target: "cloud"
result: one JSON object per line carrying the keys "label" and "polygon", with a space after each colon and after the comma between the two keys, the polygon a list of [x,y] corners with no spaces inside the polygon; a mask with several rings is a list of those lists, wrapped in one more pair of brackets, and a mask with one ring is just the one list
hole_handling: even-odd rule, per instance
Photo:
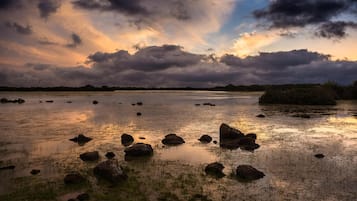
{"label": "cloud", "polygon": [[[255,18],[260,19],[268,23],[269,28],[279,28],[286,29],[296,27],[303,27],[311,25],[320,25],[321,30],[317,32],[319,36],[329,38],[335,37],[340,38],[345,36],[345,27],[350,26],[348,22],[332,22],[332,20],[340,17],[344,14],[349,14],[352,18],[356,19],[356,15],[357,1],[353,0],[301,0],[297,1],[293,0],[277,0],[273,1],[270,1],[268,7],[254,11],[253,14]],[[331,28],[331,25],[339,25],[338,30]]]}
{"label": "cloud", "polygon": [[71,36],[72,42],[66,45],[66,46],[70,48],[74,48],[77,47],[77,46],[82,44],[82,40],[80,36],[78,34],[74,33],[72,33]]}
{"label": "cloud", "polygon": [[80,66],[58,66],[50,64],[33,63],[22,66],[11,66],[0,63],[0,86],[81,86],[89,84],[97,86],[105,85],[109,86],[164,87],[213,87],[218,85],[237,84],[273,84],[296,83],[322,83],[328,81],[335,81],[341,84],[350,84],[356,79],[357,61],[332,61],[328,55],[306,50],[298,50],[264,53],[254,56],[242,58],[234,55],[225,55],[215,61],[204,59],[210,55],[199,55],[184,51],[180,46],[172,45],[164,45],[162,46],[150,46],[142,48],[133,54],[129,54],[126,50],[119,50],[113,53],[98,52],[87,56],[90,67]]}
{"label": "cloud", "polygon": [[24,25],[19,24],[16,22],[6,22],[5,25],[7,27],[13,29],[18,33],[24,35],[29,35],[33,33],[32,29],[30,25],[22,26]]}
{"label": "cloud", "polygon": [[47,19],[51,14],[56,13],[59,8],[60,8],[61,4],[62,3],[58,0],[40,0],[37,6],[40,12],[40,16],[43,18]]}
{"label": "cloud", "polygon": [[343,38],[347,36],[346,29],[348,28],[352,28],[357,29],[357,23],[354,22],[350,22],[338,21],[336,22],[329,22],[325,23],[320,26],[318,31],[315,34],[320,37],[329,38]]}
{"label": "cloud", "polygon": [[22,2],[23,4],[22,0],[1,0],[0,3],[0,9],[9,9],[18,7],[22,7]]}
{"label": "cloud", "polygon": [[131,55],[126,51],[122,50],[112,53],[106,53],[98,52],[88,56],[88,63],[92,63],[94,67],[98,68],[102,68],[119,71],[117,70],[133,69],[141,71],[156,71],[166,69],[172,67],[185,67],[199,63],[203,56],[183,51],[182,47],[174,45],[165,45],[161,46],[152,46],[148,47],[140,48],[135,54]]}

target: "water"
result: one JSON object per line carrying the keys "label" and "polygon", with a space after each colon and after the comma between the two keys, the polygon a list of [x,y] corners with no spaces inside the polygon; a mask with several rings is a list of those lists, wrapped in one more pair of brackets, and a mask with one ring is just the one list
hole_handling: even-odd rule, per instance
{"label": "water", "polygon": [[[0,171],[0,194],[10,193],[14,186],[12,179],[27,176],[33,168],[41,169],[40,177],[44,179],[61,176],[66,169],[83,167],[87,165],[78,159],[78,155],[86,151],[99,150],[103,161],[106,151],[114,151],[118,158],[123,162],[124,148],[120,142],[121,133],[128,133],[134,136],[136,142],[150,143],[154,149],[153,161],[173,161],[183,165],[191,165],[200,171],[207,163],[218,161],[225,165],[225,172],[228,176],[239,164],[249,164],[267,174],[264,178],[248,184],[242,184],[233,179],[225,178],[217,185],[204,185],[205,191],[217,192],[220,185],[224,186],[225,195],[215,200],[236,200],[237,196],[245,199],[258,200],[354,200],[357,196],[357,116],[357,101],[339,101],[336,106],[260,106],[257,101],[261,93],[188,91],[120,91],[110,92],[1,92],[0,97],[26,99],[26,104],[0,104],[0,166],[12,164],[16,166],[15,171]],[[219,141],[219,125],[224,122],[246,133],[256,133],[258,137],[257,143],[262,146],[253,153],[239,150],[226,150],[213,143],[201,144],[197,139],[203,134],[209,134],[215,140]],[[183,137],[186,142],[183,146],[166,147],[161,144],[162,137],[170,133],[175,133]],[[95,139],[82,146],[67,140],[81,133]],[[307,113],[312,117],[308,119],[292,117],[293,114]],[[323,153],[326,157],[318,160],[313,156],[317,153]],[[213,103],[217,106],[202,106],[205,102]],[[139,101],[143,102],[143,106],[130,105]],[[267,118],[257,118],[256,114],[265,114]],[[97,100],[99,104],[93,105],[92,100]],[[137,116],[136,112],[141,112],[143,116]],[[46,100],[54,100],[47,104]],[[194,106],[199,102],[201,106]]]}

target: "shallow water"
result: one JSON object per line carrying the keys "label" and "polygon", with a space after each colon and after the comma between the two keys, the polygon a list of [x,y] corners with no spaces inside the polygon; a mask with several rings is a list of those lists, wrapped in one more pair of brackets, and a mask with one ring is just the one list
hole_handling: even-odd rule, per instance
{"label": "shallow water", "polygon": [[[221,181],[229,195],[221,200],[236,200],[237,196],[247,199],[255,200],[354,200],[357,196],[357,116],[357,101],[339,101],[336,106],[261,106],[257,104],[260,93],[190,91],[120,91],[110,92],[1,92],[0,97],[13,98],[22,98],[27,101],[23,104],[0,104],[0,166],[16,165],[15,171],[1,170],[0,194],[8,193],[12,188],[12,178],[28,176],[31,169],[38,168],[42,170],[39,177],[46,178],[55,177],[63,173],[63,167],[71,166],[80,167],[86,165],[78,159],[79,154],[85,151],[99,150],[103,160],[106,151],[114,151],[118,158],[122,160],[124,147],[120,143],[121,133],[128,133],[134,136],[136,142],[150,143],[154,149],[153,160],[174,161],[199,167],[211,162],[218,161],[224,164],[227,175],[240,164],[249,164],[267,174],[264,178],[248,184],[243,184],[227,178]],[[201,144],[197,139],[203,134],[208,134],[219,142],[219,126],[223,121],[245,133],[257,133],[257,143],[262,146],[253,153],[240,150],[226,150],[213,143]],[[161,144],[161,139],[168,133],[175,133],[183,137],[187,143],[176,147],[166,147]],[[95,139],[82,146],[67,140],[81,133]],[[312,117],[308,119],[292,117],[293,114],[308,113]],[[326,157],[318,160],[313,156],[317,153],[323,153]],[[202,106],[205,102],[213,103],[217,106]],[[134,106],[130,104],[142,101],[142,106]],[[257,118],[256,114],[265,114],[267,118]],[[93,99],[100,102],[96,105],[92,104]],[[136,112],[141,112],[143,116],[137,116]],[[213,186],[206,186],[214,190],[218,190]],[[54,100],[47,104],[46,100]],[[194,106],[199,102],[201,106]]]}

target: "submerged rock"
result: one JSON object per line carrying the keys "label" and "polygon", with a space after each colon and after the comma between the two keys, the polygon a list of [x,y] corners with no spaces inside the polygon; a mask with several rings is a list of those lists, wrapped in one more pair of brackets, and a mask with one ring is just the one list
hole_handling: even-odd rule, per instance
{"label": "submerged rock", "polygon": [[30,170],[32,171],[30,172],[32,175],[36,175],[40,173],[40,170],[36,169],[32,169],[34,170]]}
{"label": "submerged rock", "polygon": [[264,177],[265,175],[264,173],[260,171],[249,165],[239,165],[236,170],[236,175],[239,179],[248,180],[246,181],[256,180]]}
{"label": "submerged rock", "polygon": [[44,102],[49,103],[53,103],[55,101],[51,100],[47,100]]}
{"label": "submerged rock", "polygon": [[218,178],[221,178],[225,176],[226,175],[222,172],[224,168],[224,167],[221,163],[216,162],[208,164],[205,168],[205,172],[210,175],[214,176]]}
{"label": "submerged rock", "polygon": [[124,150],[126,158],[127,157],[134,157],[145,156],[149,156],[153,155],[153,150],[150,144],[138,143],[137,143],[133,145],[129,147],[128,147]]}
{"label": "submerged rock", "polygon": [[0,170],[11,170],[15,169],[15,166],[13,165],[8,166],[0,167]]}
{"label": "submerged rock", "polygon": [[137,112],[136,114],[137,116],[141,116],[143,114],[141,112]]}
{"label": "submerged rock", "polygon": [[77,143],[81,145],[83,145],[88,142],[92,140],[93,139],[82,134],[77,135],[79,136],[69,139],[69,140]]}
{"label": "submerged rock", "polygon": [[162,141],[163,144],[168,145],[179,145],[185,143],[184,139],[182,137],[178,136],[175,134],[170,134],[166,135],[164,139]]}
{"label": "submerged rock", "polygon": [[94,174],[97,176],[109,181],[113,183],[117,183],[127,179],[127,175],[126,174],[123,170],[119,163],[116,159],[107,159],[109,160],[99,163],[93,170]]}
{"label": "submerged rock", "polygon": [[80,154],[80,159],[84,161],[95,161],[99,159],[99,153],[98,151],[95,151],[91,152],[86,152],[82,154]]}
{"label": "submerged rock", "polygon": [[95,100],[91,102],[93,103],[91,104],[98,104],[99,102]]}
{"label": "submerged rock", "polygon": [[212,137],[211,137],[208,135],[202,135],[198,140],[203,143],[210,143],[212,141]]}
{"label": "submerged rock", "polygon": [[264,114],[260,114],[255,117],[261,118],[265,118],[265,115]]}
{"label": "submerged rock", "polygon": [[106,158],[111,159],[115,157],[115,154],[112,152],[108,152],[105,154]]}
{"label": "submerged rock", "polygon": [[130,135],[125,133],[121,135],[121,142],[124,146],[128,146],[132,144],[134,142],[134,138]]}
{"label": "submerged rock", "polygon": [[64,179],[64,183],[67,184],[77,184],[81,183],[85,181],[85,179],[82,175],[77,172],[73,172],[71,173],[66,175]]}
{"label": "submerged rock", "polygon": [[325,157],[324,154],[323,154],[319,153],[321,154],[316,154],[314,155],[315,157],[320,159]]}
{"label": "submerged rock", "polygon": [[220,127],[220,147],[230,149],[235,149],[240,148],[243,150],[253,151],[261,146],[255,143],[256,138],[256,134],[252,133],[245,135],[240,131],[237,129],[231,127],[226,124],[222,123]]}
{"label": "submerged rock", "polygon": [[12,100],[5,98],[1,98],[0,101],[0,103],[4,103],[2,104],[7,103],[16,103],[21,104],[25,102],[25,100],[20,98]]}
{"label": "submerged rock", "polygon": [[138,102],[136,103],[138,106],[142,106],[144,104],[142,102]]}

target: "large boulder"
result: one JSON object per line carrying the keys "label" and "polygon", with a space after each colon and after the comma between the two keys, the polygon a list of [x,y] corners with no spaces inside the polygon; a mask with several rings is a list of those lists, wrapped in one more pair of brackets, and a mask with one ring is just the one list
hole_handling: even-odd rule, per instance
{"label": "large boulder", "polygon": [[224,167],[221,163],[216,162],[208,164],[205,168],[205,172],[210,175],[214,176],[218,178],[221,178],[225,176],[226,175],[222,172],[224,168]]}
{"label": "large boulder", "polygon": [[84,161],[97,161],[99,159],[99,155],[98,151],[95,151],[91,152],[86,152],[82,154],[80,154],[80,159]]}
{"label": "large boulder", "polygon": [[226,124],[222,123],[220,127],[220,147],[230,149],[235,149],[240,148],[244,150],[252,151],[260,147],[259,145],[255,143],[256,138],[256,134],[252,133],[250,133],[246,135],[237,129],[231,127]]}
{"label": "large boulder", "polygon": [[137,143],[133,145],[129,147],[128,147],[124,150],[126,158],[127,157],[134,157],[147,156],[151,156],[153,154],[153,150],[151,146],[152,145],[141,143]]}
{"label": "large boulder", "polygon": [[64,183],[67,184],[77,184],[81,183],[85,181],[85,179],[82,175],[77,172],[73,172],[71,173],[66,175],[64,179]]}
{"label": "large boulder", "polygon": [[175,134],[170,134],[166,135],[164,139],[162,141],[163,144],[168,145],[179,145],[185,143],[184,139],[182,137],[178,136]]}
{"label": "large boulder", "polygon": [[132,144],[134,142],[134,138],[130,135],[125,133],[123,134],[122,134],[121,138],[121,142],[124,146],[128,146]]}
{"label": "large boulder", "polygon": [[82,134],[77,135],[79,136],[70,139],[70,141],[72,141],[78,143],[79,145],[83,145],[88,142],[92,140],[93,139]]}
{"label": "large boulder", "polygon": [[202,135],[198,140],[203,143],[210,143],[212,141],[212,137],[208,135]]}
{"label": "large boulder", "polygon": [[117,183],[127,179],[127,175],[126,174],[123,170],[119,163],[116,159],[109,159],[105,161],[100,163],[95,167],[93,171],[95,175],[113,183]]}
{"label": "large boulder", "polygon": [[224,123],[222,123],[220,127],[220,141],[236,139],[238,139],[245,136],[244,135],[240,130],[233,128],[228,125]]}
{"label": "large boulder", "polygon": [[262,178],[266,175],[262,172],[249,165],[239,165],[236,170],[236,176],[240,179],[248,181],[255,180]]}

